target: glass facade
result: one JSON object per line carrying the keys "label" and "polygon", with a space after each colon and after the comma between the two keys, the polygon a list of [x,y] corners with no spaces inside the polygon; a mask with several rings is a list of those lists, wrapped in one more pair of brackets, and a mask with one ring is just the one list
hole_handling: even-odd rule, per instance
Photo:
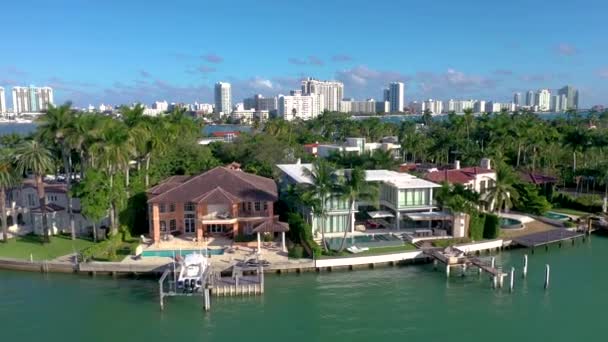
{"label": "glass facade", "polygon": [[[350,230],[348,219],[348,213],[343,215],[329,215],[325,217],[325,224],[323,228],[325,233],[333,233],[344,232],[345,229]],[[321,224],[321,220],[318,218],[314,218],[313,232],[318,230],[319,234],[322,227]]]}
{"label": "glass facade", "polygon": [[427,206],[432,204],[432,200],[430,198],[430,188],[412,189],[398,189],[384,184],[381,186],[380,199],[389,203],[394,207],[399,208],[403,208]]}

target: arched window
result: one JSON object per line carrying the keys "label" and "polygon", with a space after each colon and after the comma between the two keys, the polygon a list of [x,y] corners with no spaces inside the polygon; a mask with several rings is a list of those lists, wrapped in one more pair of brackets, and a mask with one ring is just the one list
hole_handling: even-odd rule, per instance
{"label": "arched window", "polygon": [[24,225],[25,223],[25,221],[24,221],[22,213],[19,213],[17,216],[17,223],[20,225]]}
{"label": "arched window", "polygon": [[9,227],[13,225],[14,224],[13,222],[13,218],[10,214],[7,218],[7,226]]}

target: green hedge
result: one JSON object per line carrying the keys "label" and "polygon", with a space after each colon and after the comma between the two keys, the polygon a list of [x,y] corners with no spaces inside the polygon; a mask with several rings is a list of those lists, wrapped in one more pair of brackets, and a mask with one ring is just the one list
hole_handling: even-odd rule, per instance
{"label": "green hedge", "polygon": [[593,213],[602,212],[602,201],[600,197],[596,195],[586,195],[578,197],[574,197],[563,193],[559,193],[553,197],[553,203],[556,207],[572,209],[585,212]]}
{"label": "green hedge", "polygon": [[288,257],[291,258],[300,259],[304,257],[304,249],[301,245],[297,244],[296,243],[288,252]]}
{"label": "green hedge", "polygon": [[483,238],[488,239],[495,239],[499,236],[500,230],[499,220],[498,216],[493,214],[489,213],[485,214],[485,220],[483,234]]}
{"label": "green hedge", "polygon": [[301,244],[307,251],[308,257],[314,257],[314,255],[321,255],[321,247],[314,241],[312,233],[312,227],[307,223],[306,223],[299,213],[288,213],[288,222],[290,229],[289,233],[288,233],[290,240],[296,244]]}
{"label": "green hedge", "polygon": [[469,235],[470,239],[476,241],[483,240],[484,236],[485,214],[474,213],[470,215],[469,230]]}

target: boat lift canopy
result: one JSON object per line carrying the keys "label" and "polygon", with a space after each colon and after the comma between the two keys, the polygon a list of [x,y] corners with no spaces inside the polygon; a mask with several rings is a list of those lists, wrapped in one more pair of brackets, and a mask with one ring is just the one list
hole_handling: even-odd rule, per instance
{"label": "boat lift canopy", "polygon": [[391,213],[387,211],[371,211],[367,213],[372,219],[385,218],[393,217],[395,216]]}
{"label": "boat lift canopy", "polygon": [[418,213],[408,213],[403,215],[413,221],[450,221],[453,219],[453,215],[447,212],[422,212]]}

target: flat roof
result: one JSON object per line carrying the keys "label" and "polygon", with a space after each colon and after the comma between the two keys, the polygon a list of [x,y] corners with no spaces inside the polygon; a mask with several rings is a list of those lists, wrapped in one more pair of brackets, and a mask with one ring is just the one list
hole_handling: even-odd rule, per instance
{"label": "flat roof", "polygon": [[[440,187],[440,185],[414,176],[409,174],[388,170],[366,170],[365,173],[367,182],[382,182],[393,185],[398,188],[433,188]],[[296,182],[302,184],[312,184],[311,178],[305,173],[304,169],[312,170],[312,164],[278,164],[277,167],[283,172]]]}

